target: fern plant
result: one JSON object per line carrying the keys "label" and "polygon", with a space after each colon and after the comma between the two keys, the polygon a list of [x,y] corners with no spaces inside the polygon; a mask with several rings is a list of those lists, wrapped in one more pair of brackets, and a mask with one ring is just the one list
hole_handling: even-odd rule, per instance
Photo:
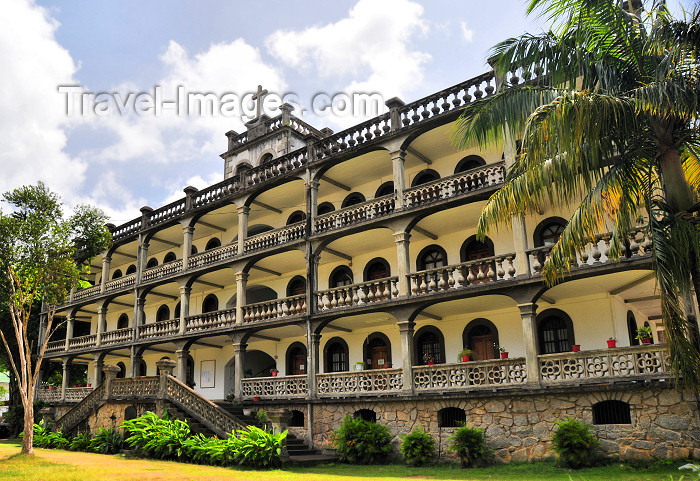
{"label": "fern plant", "polygon": [[404,462],[412,466],[421,466],[431,461],[435,456],[435,442],[433,438],[419,426],[410,433],[403,436],[402,442],[400,448],[400,453]]}
{"label": "fern plant", "polygon": [[593,465],[595,461],[596,457],[595,451],[599,444],[599,440],[593,435],[588,424],[582,422],[572,418],[568,418],[563,421],[558,421],[555,423],[558,429],[552,434],[552,448],[558,456],[558,463],[565,467],[576,469]]}

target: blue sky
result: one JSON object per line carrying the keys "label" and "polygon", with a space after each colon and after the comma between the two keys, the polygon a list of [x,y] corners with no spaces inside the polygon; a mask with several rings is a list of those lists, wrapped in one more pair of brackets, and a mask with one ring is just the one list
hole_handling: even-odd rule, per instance
{"label": "blue sky", "polygon": [[[223,178],[223,162],[218,155],[226,149],[224,131],[243,130],[241,117],[153,115],[67,115],[65,95],[58,92],[58,85],[78,85],[85,91],[122,93],[150,91],[158,84],[167,92],[182,84],[188,91],[249,93],[259,84],[275,93],[293,92],[304,104],[317,92],[377,92],[387,99],[396,95],[408,102],[486,71],[485,59],[490,46],[508,37],[543,29],[536,17],[525,18],[525,0],[464,1],[451,0],[421,1],[397,0],[225,2],[136,1],[104,2],[4,0],[0,24],[0,139],[1,191],[42,180],[60,194],[69,205],[88,202],[103,208],[117,225],[139,215],[141,205],[157,206],[181,196],[186,184],[200,188]],[[328,126],[337,131],[363,118],[303,117],[318,128]]]}

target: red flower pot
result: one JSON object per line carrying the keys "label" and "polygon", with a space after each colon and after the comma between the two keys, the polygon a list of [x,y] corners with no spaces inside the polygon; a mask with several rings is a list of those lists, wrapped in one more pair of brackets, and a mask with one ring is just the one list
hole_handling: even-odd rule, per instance
{"label": "red flower pot", "polygon": [[616,346],[616,340],[612,339],[613,340],[607,340],[607,344],[608,348],[615,348]]}
{"label": "red flower pot", "polygon": [[426,364],[429,365],[434,365],[434,362],[432,361],[430,361]]}
{"label": "red flower pot", "polygon": [[254,396],[253,398],[253,402],[254,401],[256,402],[260,400],[259,396]]}
{"label": "red flower pot", "polygon": [[469,355],[462,355],[462,362],[468,362],[470,360]]}
{"label": "red flower pot", "polygon": [[271,371],[272,378],[273,377],[277,377],[278,373],[278,371]]}
{"label": "red flower pot", "polygon": [[580,350],[580,345],[576,344],[572,344],[572,352],[579,352]]}
{"label": "red flower pot", "polygon": [[641,338],[641,342],[643,345],[647,345],[651,344],[651,338],[643,338],[642,340]]}
{"label": "red flower pot", "polygon": [[507,359],[509,354],[508,352],[501,352],[500,355],[501,359]]}

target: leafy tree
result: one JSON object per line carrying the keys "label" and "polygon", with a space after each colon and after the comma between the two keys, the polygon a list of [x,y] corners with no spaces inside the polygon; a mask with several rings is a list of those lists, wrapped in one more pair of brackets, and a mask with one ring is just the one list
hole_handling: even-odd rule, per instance
{"label": "leafy tree", "polygon": [[[0,212],[0,278],[5,285],[3,299],[10,313],[13,336],[16,343],[16,351],[12,350],[7,338],[11,332],[0,331],[13,373],[17,379],[20,398],[24,409],[24,434],[22,444],[22,453],[33,454],[34,411],[32,407],[39,371],[48,341],[56,328],[54,317],[57,307],[67,300],[70,290],[76,286],[88,268],[81,262],[89,259],[109,246],[111,239],[110,234],[105,225],[106,218],[101,211],[86,206],[78,207],[72,217],[65,218],[59,197],[40,182],[35,186],[25,186],[3,194],[3,200],[11,206],[11,211],[7,214]],[[30,335],[29,324],[32,311],[40,303],[45,306],[46,321],[40,327],[37,339]],[[76,243],[76,234],[81,236]]]}
{"label": "leafy tree", "polygon": [[700,231],[698,224],[700,177],[700,81],[698,65],[700,50],[700,10],[681,20],[673,19],[663,1],[577,0],[529,0],[528,14],[538,12],[552,21],[552,30],[539,35],[528,34],[499,43],[493,48],[491,60],[497,77],[504,80],[495,95],[466,107],[455,132],[456,143],[485,145],[521,139],[520,149],[507,173],[505,185],[490,198],[479,219],[478,234],[482,237],[497,224],[510,222],[515,216],[551,205],[576,205],[575,210],[542,271],[549,285],[558,282],[570,267],[569,260],[611,225],[610,258],[616,261],[623,253],[627,234],[640,218],[650,219],[648,228],[653,240],[653,258],[673,370],[691,385],[700,386],[700,357],[697,346],[697,322],[685,316],[692,299],[690,292],[691,281],[700,297]]}

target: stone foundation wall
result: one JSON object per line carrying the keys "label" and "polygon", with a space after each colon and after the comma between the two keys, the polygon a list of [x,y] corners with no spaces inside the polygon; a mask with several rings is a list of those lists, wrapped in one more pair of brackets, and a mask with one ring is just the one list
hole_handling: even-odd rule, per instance
{"label": "stone foundation wall", "polygon": [[[698,400],[692,392],[680,392],[663,388],[593,391],[589,388],[579,393],[533,394],[504,397],[457,398],[432,400],[381,400],[349,402],[330,401],[313,405],[313,422],[314,444],[320,448],[331,449],[330,434],[341,425],[343,417],[361,409],[375,410],[378,423],[385,424],[396,437],[394,443],[399,444],[398,435],[410,432],[414,427],[421,426],[439,442],[441,457],[446,457],[448,439],[456,428],[438,428],[438,411],[449,406],[465,409],[468,426],[484,429],[488,443],[493,449],[497,460],[502,462],[531,460],[552,457],[550,438],[555,426],[555,421],[570,417],[593,424],[592,405],[607,400],[618,400],[630,404],[631,424],[594,425],[594,430],[601,443],[603,453],[625,460],[638,459],[700,457],[700,421],[698,417]],[[300,437],[306,437],[306,428],[291,428]],[[303,412],[308,421],[306,404],[292,407]]]}

